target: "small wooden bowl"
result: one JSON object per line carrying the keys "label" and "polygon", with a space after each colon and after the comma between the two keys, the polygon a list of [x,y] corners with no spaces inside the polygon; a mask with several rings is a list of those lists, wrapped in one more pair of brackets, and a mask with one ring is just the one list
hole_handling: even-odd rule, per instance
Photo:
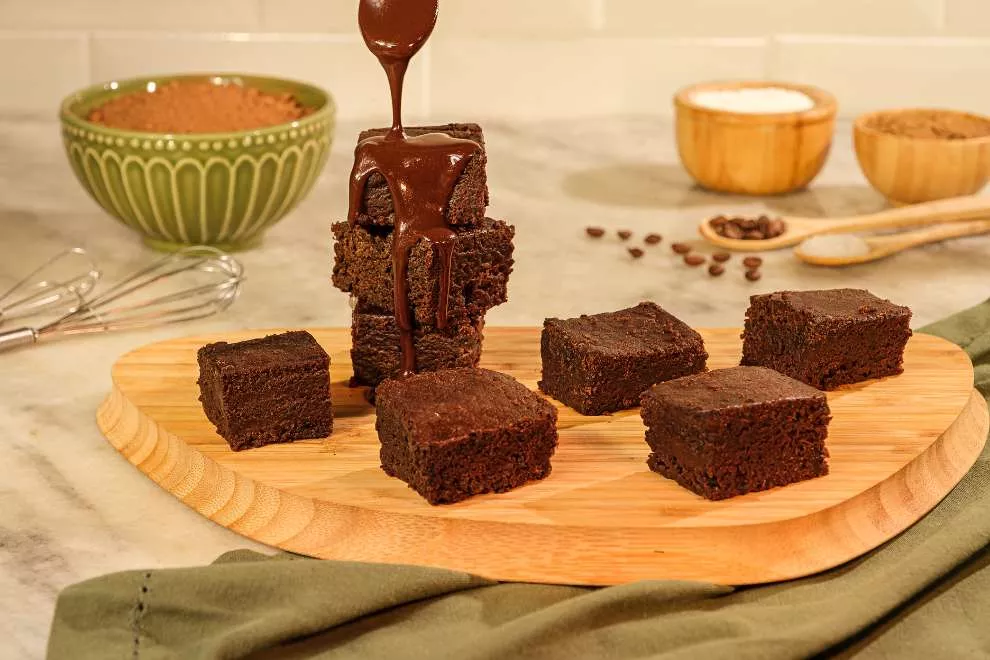
{"label": "small wooden bowl", "polygon": [[[911,204],[974,194],[980,191],[990,179],[990,136],[959,139],[926,138],[897,135],[880,131],[870,126],[877,117],[919,112],[919,109],[898,109],[871,113],[859,116],[854,125],[854,141],[856,154],[862,171],[872,186],[895,205]],[[924,110],[979,119],[990,122],[990,118],[970,113],[947,110]]]}
{"label": "small wooden bowl", "polygon": [[[815,87],[795,84],[759,81],[711,83],[696,85],[680,90],[675,96],[677,143],[682,164],[698,183],[711,190],[737,194],[762,195],[785,193],[806,187],[821,170],[827,158],[833,138],[837,103],[831,94]],[[814,108],[802,112],[758,114],[733,112],[702,107],[692,101],[692,95],[701,90],[726,90],[768,87],[796,90],[807,95],[815,102]]]}

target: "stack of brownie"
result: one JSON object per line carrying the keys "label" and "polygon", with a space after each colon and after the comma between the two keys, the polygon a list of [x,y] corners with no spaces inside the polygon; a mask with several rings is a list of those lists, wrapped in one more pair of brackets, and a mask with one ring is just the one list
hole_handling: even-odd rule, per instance
{"label": "stack of brownie", "polygon": [[[412,136],[438,132],[474,141],[480,145],[456,184],[447,209],[447,223],[455,233],[448,305],[448,326],[437,328],[441,259],[431,242],[423,239],[411,249],[408,268],[408,296],[414,325],[414,342],[417,372],[476,366],[480,358],[485,312],[507,300],[507,285],[512,266],[514,227],[502,221],[485,217],[488,200],[485,145],[481,127],[475,124],[453,124],[405,129]],[[352,295],[352,359],[355,384],[373,386],[398,375],[401,369],[400,335],[395,319],[394,283],[391,251],[395,220],[393,197],[384,178],[375,172],[368,180],[355,227],[343,222],[333,224],[335,262],[332,281],[337,288]],[[387,131],[383,128],[361,132],[359,142]]]}

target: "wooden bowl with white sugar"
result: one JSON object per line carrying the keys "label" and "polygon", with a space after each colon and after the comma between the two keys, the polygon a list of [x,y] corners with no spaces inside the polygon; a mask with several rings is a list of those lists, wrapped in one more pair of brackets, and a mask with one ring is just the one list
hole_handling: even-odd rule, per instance
{"label": "wooden bowl with white sugar", "polygon": [[720,192],[751,195],[781,194],[804,188],[818,175],[825,163],[832,144],[837,106],[834,95],[813,86],[763,81],[738,81],[694,85],[681,90],[674,97],[677,142],[681,161],[691,176],[703,187]]}

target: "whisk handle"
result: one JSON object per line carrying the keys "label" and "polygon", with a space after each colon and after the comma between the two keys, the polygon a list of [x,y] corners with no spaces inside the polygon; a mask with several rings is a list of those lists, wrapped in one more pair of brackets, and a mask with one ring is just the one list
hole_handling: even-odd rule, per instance
{"label": "whisk handle", "polygon": [[38,334],[33,328],[22,328],[4,332],[0,332],[0,353],[20,347],[33,344],[38,341]]}

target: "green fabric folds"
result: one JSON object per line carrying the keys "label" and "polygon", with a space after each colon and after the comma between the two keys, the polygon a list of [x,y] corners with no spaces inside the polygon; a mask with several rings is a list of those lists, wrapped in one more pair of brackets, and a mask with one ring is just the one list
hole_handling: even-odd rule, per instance
{"label": "green fabric folds", "polygon": [[[66,588],[58,600],[49,647],[49,658],[80,660],[99,659],[340,658],[439,659],[564,658],[747,659],[827,657],[900,658],[990,658],[990,452],[988,448],[968,475],[936,509],[905,533],[860,559],[826,573],[788,583],[739,589],[701,583],[646,582],[605,589],[494,583],[464,574],[424,568],[316,561],[283,555],[272,558],[249,552],[229,553],[209,567],[119,573]],[[962,345],[974,360],[979,391],[990,397],[990,301],[925,329]]]}

